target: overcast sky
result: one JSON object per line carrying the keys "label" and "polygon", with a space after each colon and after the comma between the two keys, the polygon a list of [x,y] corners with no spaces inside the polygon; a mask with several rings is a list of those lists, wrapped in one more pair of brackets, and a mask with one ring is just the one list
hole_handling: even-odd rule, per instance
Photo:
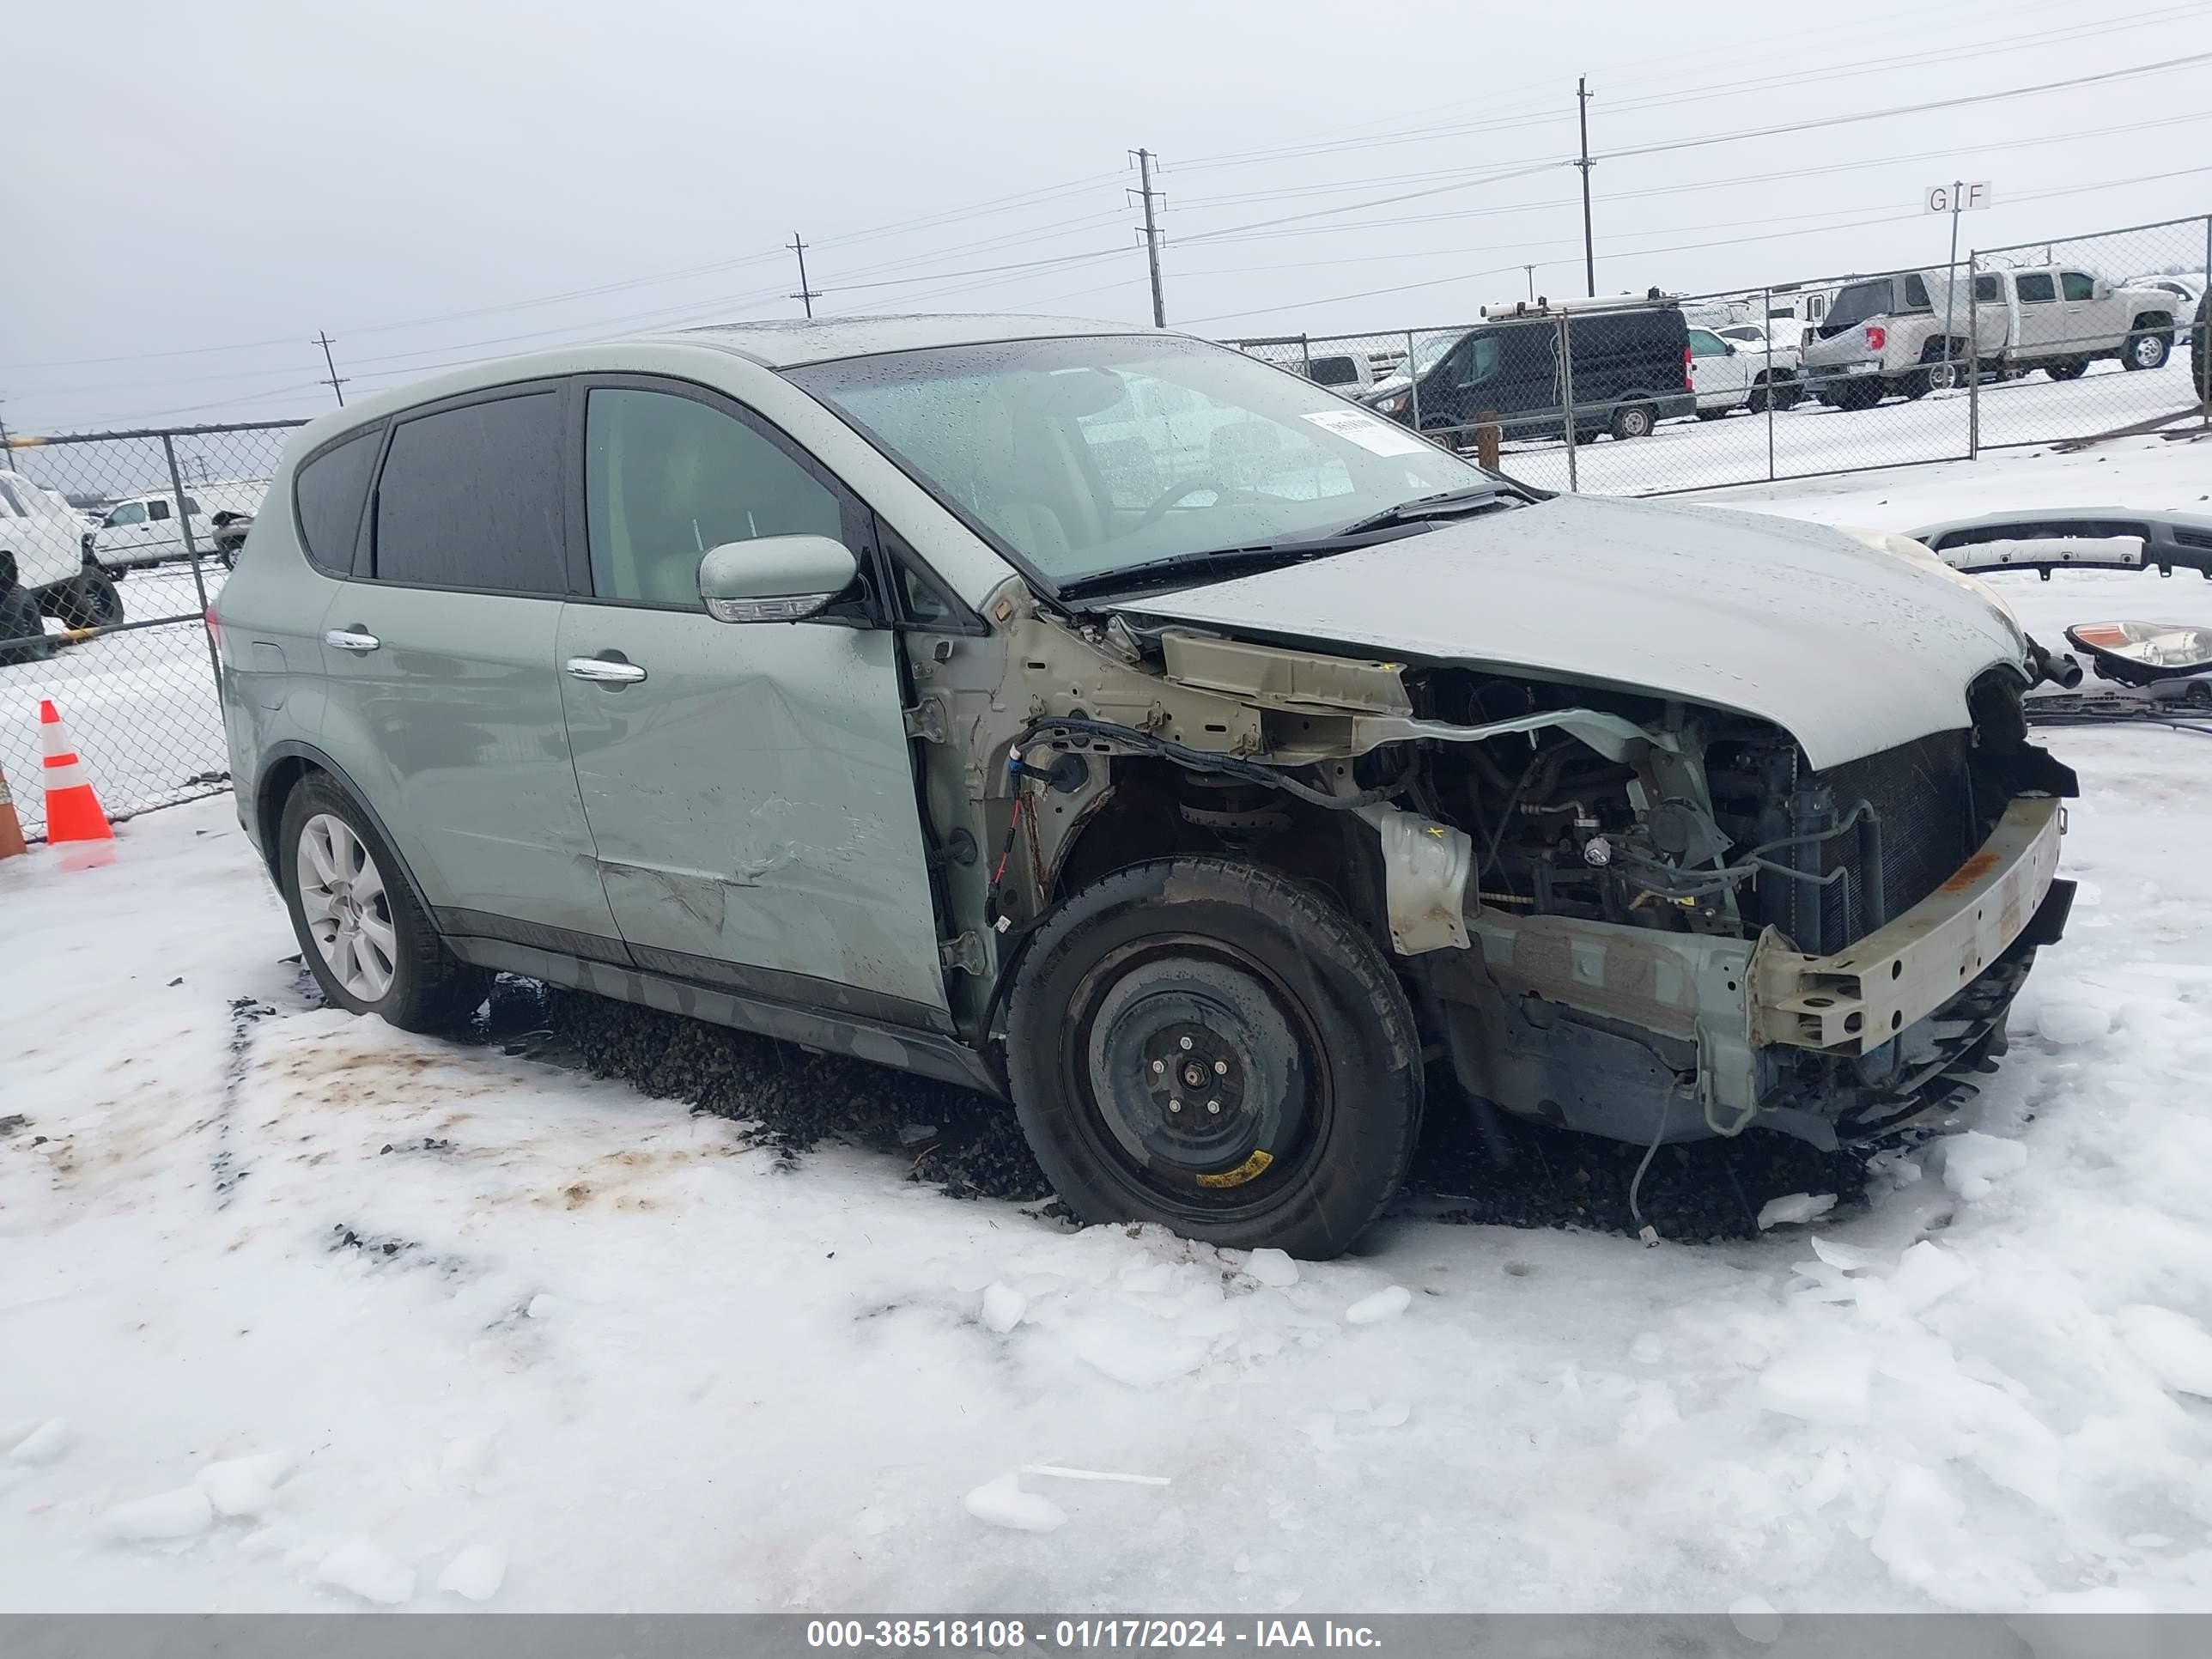
{"label": "overcast sky", "polygon": [[[1996,206],[1964,221],[1962,246],[2053,237],[2212,209],[2212,3],[1887,0],[1683,8],[1618,0],[1510,8],[1449,0],[1124,0],[1081,6],[1030,0],[734,0],[77,1],[12,9],[6,35],[8,158],[0,166],[0,417],[16,433],[306,415],[329,406],[316,332],[327,328],[349,392],[383,388],[449,362],[693,320],[798,313],[790,237],[803,234],[818,310],[1037,309],[1144,322],[1150,307],[1127,150],[1147,145],[1161,156],[1169,323],[1218,337],[1448,324],[1524,291],[1580,292],[1582,225],[1573,155],[1576,76],[1590,77],[1599,288],[1692,291],[1943,259],[1948,224],[1919,210],[1923,186],[1954,177],[1993,181]],[[2072,251],[2111,276],[2204,258],[2179,232]],[[2158,73],[1942,109],[1927,104],[2150,64]],[[1850,115],[1881,118],[1627,155],[1618,152]]]}

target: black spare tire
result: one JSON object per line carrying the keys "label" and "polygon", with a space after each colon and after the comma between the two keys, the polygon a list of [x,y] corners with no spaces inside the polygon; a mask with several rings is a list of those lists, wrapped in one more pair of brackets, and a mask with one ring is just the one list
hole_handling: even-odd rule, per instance
{"label": "black spare tire", "polygon": [[1377,946],[1327,896],[1270,871],[1224,859],[1182,857],[1132,866],[1073,896],[1042,922],[1022,964],[1009,1006],[1008,1069],[1019,1119],[1037,1159],[1064,1201],[1087,1222],[1153,1221],[1194,1240],[1229,1248],[1275,1247],[1309,1259],[1338,1255],[1357,1239],[1402,1185],[1419,1130],[1423,1094],[1421,1050],[1407,997]]}

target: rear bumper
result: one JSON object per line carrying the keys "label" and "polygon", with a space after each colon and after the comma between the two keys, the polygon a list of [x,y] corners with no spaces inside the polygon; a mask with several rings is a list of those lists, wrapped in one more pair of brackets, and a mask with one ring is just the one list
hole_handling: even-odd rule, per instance
{"label": "rear bumper", "polygon": [[1809,386],[1816,389],[1823,384],[1881,377],[1884,372],[1882,365],[1878,360],[1868,359],[1843,363],[1813,365],[1806,364],[1798,371],[1798,378]]}

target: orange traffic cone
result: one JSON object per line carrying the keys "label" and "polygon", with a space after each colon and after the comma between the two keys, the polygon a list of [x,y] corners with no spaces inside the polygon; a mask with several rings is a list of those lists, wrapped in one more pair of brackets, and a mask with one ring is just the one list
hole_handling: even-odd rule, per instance
{"label": "orange traffic cone", "polygon": [[23,854],[27,850],[19,817],[14,805],[4,771],[0,771],[0,860]]}
{"label": "orange traffic cone", "polygon": [[70,842],[99,842],[112,840],[112,831],[52,701],[42,699],[40,718],[44,750],[45,787],[48,842],[51,846]]}

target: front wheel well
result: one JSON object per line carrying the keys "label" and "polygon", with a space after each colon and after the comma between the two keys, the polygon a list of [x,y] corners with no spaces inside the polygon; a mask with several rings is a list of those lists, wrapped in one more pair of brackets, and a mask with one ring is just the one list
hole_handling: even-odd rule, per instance
{"label": "front wheel well", "polygon": [[1388,950],[1379,841],[1353,813],[1317,806],[1281,792],[1248,784],[1236,788],[1158,758],[1123,757],[1114,762],[1113,793],[1083,822],[1055,862],[1042,901],[1048,908],[1125,868],[1177,856],[1235,859],[1326,890]]}
{"label": "front wheel well", "polygon": [[2160,312],[2148,312],[2137,315],[2130,325],[2131,330],[2169,328],[2172,326],[2172,319],[2169,313]]}

